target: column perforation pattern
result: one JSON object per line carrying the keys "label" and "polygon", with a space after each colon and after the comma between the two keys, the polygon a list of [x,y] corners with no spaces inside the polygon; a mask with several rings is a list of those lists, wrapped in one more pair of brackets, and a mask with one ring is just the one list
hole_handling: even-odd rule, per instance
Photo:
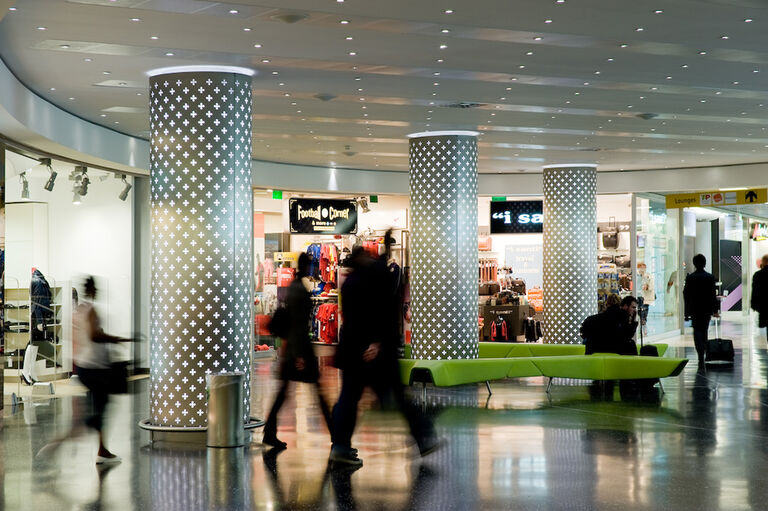
{"label": "column perforation pattern", "polygon": [[478,306],[477,269],[478,265],[477,226],[477,137],[464,135],[438,135],[410,139],[410,183],[412,271],[411,289],[413,324],[413,357],[419,359],[465,359],[478,357]]}
{"label": "column perforation pattern", "polygon": [[543,169],[544,204],[543,253],[544,343],[580,343],[579,327],[587,316],[597,313],[596,169],[592,167],[562,167]]}
{"label": "column perforation pattern", "polygon": [[151,210],[152,262],[151,281],[150,420],[155,426],[200,427],[207,425],[206,374],[237,371],[245,373],[244,421],[250,416],[250,365],[253,317],[252,253],[251,134],[251,78],[245,75],[217,72],[187,72],[156,76],[150,79]]}

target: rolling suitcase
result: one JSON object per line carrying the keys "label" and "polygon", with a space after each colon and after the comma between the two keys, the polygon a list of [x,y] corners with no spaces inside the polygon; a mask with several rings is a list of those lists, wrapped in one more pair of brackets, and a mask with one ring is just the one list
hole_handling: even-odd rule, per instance
{"label": "rolling suitcase", "polygon": [[708,340],[705,361],[710,362],[719,361],[724,362],[733,363],[734,359],[734,352],[732,340],[719,338],[719,318],[715,318],[715,338]]}

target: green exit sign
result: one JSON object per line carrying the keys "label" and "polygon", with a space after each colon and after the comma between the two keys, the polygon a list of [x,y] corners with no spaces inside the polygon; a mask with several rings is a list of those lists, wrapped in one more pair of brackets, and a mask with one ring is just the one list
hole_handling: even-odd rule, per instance
{"label": "green exit sign", "polygon": [[493,196],[491,200],[494,202],[503,202],[507,200],[505,196]]}
{"label": "green exit sign", "polygon": [[369,198],[369,202],[372,203],[378,203],[378,196],[376,195],[370,195]]}
{"label": "green exit sign", "polygon": [[281,200],[283,197],[283,191],[281,190],[273,190],[272,194],[272,198],[275,199]]}

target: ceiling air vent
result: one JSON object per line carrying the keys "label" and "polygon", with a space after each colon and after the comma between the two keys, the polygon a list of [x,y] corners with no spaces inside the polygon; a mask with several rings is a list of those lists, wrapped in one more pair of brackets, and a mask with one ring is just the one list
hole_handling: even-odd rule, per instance
{"label": "ceiling air vent", "polygon": [[299,12],[281,12],[270,17],[273,19],[289,24],[293,24],[303,20],[309,17],[307,14]]}
{"label": "ceiling air vent", "polygon": [[442,105],[443,107],[452,108],[465,109],[472,108],[476,108],[486,106],[486,104],[471,102],[459,102],[450,104]]}
{"label": "ceiling air vent", "polygon": [[659,114],[655,113],[641,113],[636,115],[636,117],[646,120],[649,120],[658,117]]}

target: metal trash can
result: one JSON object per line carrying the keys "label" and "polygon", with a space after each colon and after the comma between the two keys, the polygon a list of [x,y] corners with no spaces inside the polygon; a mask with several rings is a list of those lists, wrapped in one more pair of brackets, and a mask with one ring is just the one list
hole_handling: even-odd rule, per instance
{"label": "metal trash can", "polygon": [[243,394],[244,372],[224,372],[223,373],[209,374],[207,378],[208,388],[208,412],[207,447],[238,447],[244,445]]}

